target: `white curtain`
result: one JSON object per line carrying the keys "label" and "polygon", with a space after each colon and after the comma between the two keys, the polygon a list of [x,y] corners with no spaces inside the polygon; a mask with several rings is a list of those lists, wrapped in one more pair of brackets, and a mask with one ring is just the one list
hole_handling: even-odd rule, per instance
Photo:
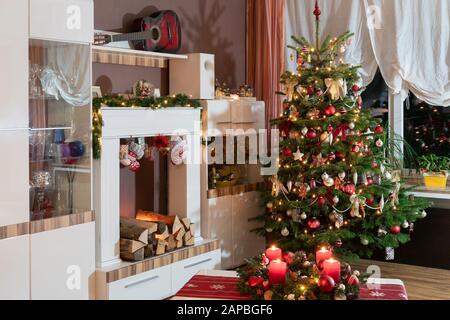
{"label": "white curtain", "polygon": [[[450,33],[450,0],[320,0],[319,4],[322,10],[321,21],[321,37],[328,35],[338,35],[348,30],[355,33],[352,44],[347,50],[344,59],[348,63],[362,65],[361,74],[363,85],[366,86],[372,81],[378,67],[390,89],[395,93],[401,94],[404,100],[410,91],[421,100],[433,105],[450,106],[450,83],[449,79],[450,53],[449,43]],[[313,41],[315,32],[313,11],[314,7],[314,0],[286,0],[287,19],[286,32],[286,38],[289,45],[291,35],[302,36]],[[295,62],[291,61],[289,51],[286,58],[289,70],[293,71],[296,67]]]}

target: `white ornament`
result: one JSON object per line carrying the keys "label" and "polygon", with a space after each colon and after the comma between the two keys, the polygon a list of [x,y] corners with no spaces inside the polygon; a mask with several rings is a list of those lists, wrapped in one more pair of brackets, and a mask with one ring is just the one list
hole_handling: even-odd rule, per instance
{"label": "white ornament", "polygon": [[287,187],[289,192],[292,190],[293,182],[292,181],[288,181],[287,183]]}
{"label": "white ornament", "polygon": [[351,122],[349,125],[349,127],[352,131],[355,127],[355,123]]}
{"label": "white ornament", "polygon": [[358,174],[356,171],[353,175],[353,180],[355,187],[357,185],[358,179]]}
{"label": "white ornament", "polygon": [[344,291],[346,288],[344,284],[340,284],[338,287],[338,289]]}
{"label": "white ornament", "polygon": [[384,144],[382,140],[381,141],[380,139],[376,141],[376,146],[380,148],[383,147]]}
{"label": "white ornament", "polygon": [[346,173],[344,172],[340,172],[342,173],[338,173],[340,174],[338,175],[341,180],[344,180],[346,176]]}
{"label": "white ornament", "polygon": [[381,174],[384,174],[385,172],[385,167],[382,163],[380,166],[380,170]]}
{"label": "white ornament", "polygon": [[360,276],[360,272],[357,270],[356,269],[353,273],[353,275],[356,275],[354,276],[358,277]]}
{"label": "white ornament", "polygon": [[329,177],[329,176],[326,172],[324,173],[323,173],[321,177],[322,177],[323,180],[327,180]]}
{"label": "white ornament", "polygon": [[336,206],[339,202],[339,197],[337,196],[336,195],[333,199],[333,202]]}
{"label": "white ornament", "polygon": [[332,187],[334,184],[334,179],[330,177],[328,179],[324,180],[324,183],[326,187]]}
{"label": "white ornament", "polygon": [[306,220],[307,218],[307,214],[306,213],[302,213],[300,216],[300,217],[302,220]]}
{"label": "white ornament", "polygon": [[409,228],[409,222],[405,220],[402,225],[402,227],[406,229],[407,228]]}
{"label": "white ornament", "polygon": [[361,238],[361,244],[365,246],[366,246],[370,243],[369,242],[367,239],[363,238],[362,240]]}
{"label": "white ornament", "polygon": [[420,217],[422,218],[426,218],[427,217],[427,213],[425,210],[421,212]]}
{"label": "white ornament", "polygon": [[266,205],[266,206],[268,209],[272,209],[273,207],[273,206],[272,202],[268,202]]}
{"label": "white ornament", "polygon": [[285,228],[281,231],[281,235],[285,237],[289,236],[289,230],[286,228]]}
{"label": "white ornament", "polygon": [[368,128],[365,133],[367,135],[367,139],[369,140],[373,140],[374,139],[373,134],[373,133],[370,128]]}
{"label": "white ornament", "polygon": [[392,174],[390,172],[386,171],[384,176],[386,176],[384,177],[388,180],[391,180],[392,178]]}
{"label": "white ornament", "polygon": [[308,128],[304,127],[301,132],[304,136],[305,135],[308,133]]}
{"label": "white ornament", "polygon": [[266,228],[266,231],[269,233],[273,232],[273,229],[269,228]]}
{"label": "white ornament", "polygon": [[295,300],[295,295],[293,294],[289,294],[287,297],[288,300]]}

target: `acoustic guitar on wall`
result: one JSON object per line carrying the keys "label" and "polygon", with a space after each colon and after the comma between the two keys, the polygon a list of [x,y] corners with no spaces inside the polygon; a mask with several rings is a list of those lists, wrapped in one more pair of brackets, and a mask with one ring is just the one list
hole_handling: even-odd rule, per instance
{"label": "acoustic guitar on wall", "polygon": [[94,36],[94,44],[98,45],[102,45],[114,42],[120,42],[127,41],[131,42],[134,49],[140,50],[169,53],[177,53],[181,46],[181,28],[180,21],[176,13],[170,10],[156,12],[149,16],[139,19],[135,21],[137,32],[121,34],[110,34],[96,33]]}

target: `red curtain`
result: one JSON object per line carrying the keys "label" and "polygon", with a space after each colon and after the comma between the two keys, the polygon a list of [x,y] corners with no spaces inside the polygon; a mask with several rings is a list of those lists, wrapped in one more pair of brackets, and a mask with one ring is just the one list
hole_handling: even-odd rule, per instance
{"label": "red curtain", "polygon": [[256,97],[260,100],[264,101],[266,105],[266,127],[270,128],[269,123],[271,119],[278,117],[282,110],[282,97],[276,94],[275,91],[281,91],[280,78],[285,69],[285,0],[247,0],[247,83],[253,85],[255,89]]}

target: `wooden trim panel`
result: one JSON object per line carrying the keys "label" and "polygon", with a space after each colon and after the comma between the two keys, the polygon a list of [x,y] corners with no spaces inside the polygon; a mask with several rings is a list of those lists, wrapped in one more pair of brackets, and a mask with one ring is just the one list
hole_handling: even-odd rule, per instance
{"label": "wooden trim panel", "polygon": [[0,228],[0,240],[24,235],[29,234],[29,224],[30,223],[26,222],[25,223],[15,224],[16,225],[2,226]]}
{"label": "wooden trim panel", "polygon": [[130,277],[142,273],[161,267],[180,261],[219,249],[220,245],[219,240],[214,240],[212,241],[206,241],[198,245],[194,245],[193,247],[186,247],[173,252],[151,258],[150,259],[134,263],[105,272],[106,276],[106,282],[109,283]]}
{"label": "wooden trim panel", "polygon": [[33,221],[30,222],[30,234],[33,234],[53,230],[72,226],[77,225],[88,223],[95,221],[95,215],[93,211],[86,212],[74,214],[58,217],[48,219]]}

